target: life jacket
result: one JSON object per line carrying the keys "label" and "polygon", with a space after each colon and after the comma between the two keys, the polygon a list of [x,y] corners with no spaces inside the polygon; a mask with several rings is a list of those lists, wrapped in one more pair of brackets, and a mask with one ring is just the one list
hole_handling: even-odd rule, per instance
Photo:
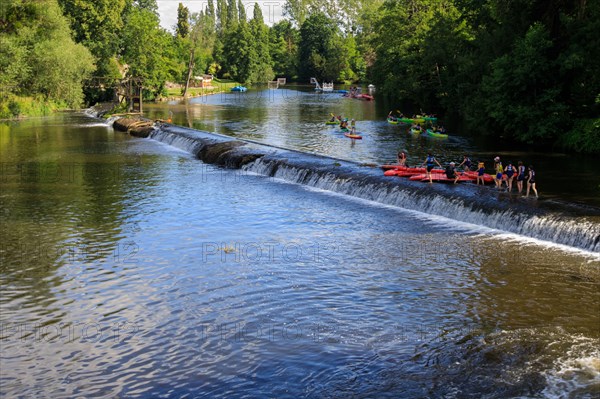
{"label": "life jacket", "polygon": [[427,166],[428,165],[433,165],[434,163],[434,159],[436,159],[432,156],[428,156],[426,159]]}
{"label": "life jacket", "polygon": [[514,172],[514,167],[512,165],[508,165],[505,170],[507,172]]}
{"label": "life jacket", "polygon": [[485,167],[484,162],[479,162],[478,165],[478,169],[485,169]]}

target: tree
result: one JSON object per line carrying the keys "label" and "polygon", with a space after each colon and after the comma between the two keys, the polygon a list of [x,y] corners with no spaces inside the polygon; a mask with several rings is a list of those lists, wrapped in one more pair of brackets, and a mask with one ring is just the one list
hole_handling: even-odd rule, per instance
{"label": "tree", "polygon": [[269,51],[272,59],[272,66],[275,76],[280,76],[285,77],[291,80],[296,77],[297,73],[298,48],[299,36],[299,31],[287,20],[282,20],[272,26],[269,32],[270,36],[270,47]]}
{"label": "tree", "polygon": [[253,82],[264,82],[272,80],[274,76],[273,70],[271,66],[272,62],[269,49],[269,34],[267,26],[264,23],[262,11],[258,3],[254,3],[253,17],[250,23],[251,32],[254,39],[253,46],[258,56],[253,64],[251,69],[250,80]]}
{"label": "tree", "polygon": [[172,38],[165,30],[160,27],[158,16],[150,10],[134,7],[128,16],[123,36],[123,59],[129,66],[128,75],[143,78],[144,86],[151,94],[156,95],[162,91],[166,80],[170,77],[169,71],[177,68],[172,64],[175,60],[168,54],[171,48]]}
{"label": "tree", "polygon": [[337,80],[340,76],[340,72],[346,68],[346,60],[343,53],[343,49],[340,45],[340,38],[337,26],[328,18],[322,13],[315,13],[306,19],[302,25],[300,31],[299,58],[304,65],[299,71],[300,78],[305,79],[312,77],[322,80]]}
{"label": "tree", "polygon": [[184,38],[189,34],[189,9],[181,3],[179,3],[177,14],[176,36]]}
{"label": "tree", "polygon": [[228,0],[227,9],[227,23],[226,25],[227,29],[234,29],[238,22],[237,0]]}
{"label": "tree", "polygon": [[121,42],[123,23],[122,14],[126,12],[127,0],[99,0],[91,2],[86,0],[58,0],[64,14],[68,18],[71,28],[74,32],[73,39],[88,48],[96,59],[97,75],[103,76],[110,75],[114,70],[114,56],[118,53]]}
{"label": "tree", "polygon": [[63,15],[56,0],[48,0],[42,3],[33,2],[23,3],[19,1],[8,2],[3,16],[5,27],[0,33],[0,83],[9,87],[10,94],[35,96],[41,95],[46,99],[71,107],[81,107],[83,99],[82,81],[89,76],[94,69],[94,58],[84,46],[74,43],[68,21]]}
{"label": "tree", "polygon": [[247,17],[245,7],[241,0],[238,0],[238,5],[239,19],[240,23],[244,23],[247,21]]}
{"label": "tree", "polygon": [[228,24],[228,13],[227,4],[226,0],[217,0],[217,16],[218,20],[217,29],[220,35],[224,35],[223,34]]}
{"label": "tree", "polygon": [[253,68],[257,63],[258,56],[254,45],[253,44],[254,39],[248,24],[243,23],[237,25],[236,29],[226,33],[223,49],[223,56],[226,63],[226,68],[232,78],[239,82],[246,83],[252,83]]}
{"label": "tree", "polygon": [[565,128],[563,121],[567,106],[559,99],[560,87],[553,72],[554,64],[550,50],[552,46],[548,33],[544,26],[538,23],[532,26],[522,39],[517,42],[512,52],[500,57],[492,63],[492,74],[483,79],[482,95],[485,99],[482,110],[491,120],[491,125],[495,125],[502,130],[506,136],[531,143],[555,138],[557,133]]}

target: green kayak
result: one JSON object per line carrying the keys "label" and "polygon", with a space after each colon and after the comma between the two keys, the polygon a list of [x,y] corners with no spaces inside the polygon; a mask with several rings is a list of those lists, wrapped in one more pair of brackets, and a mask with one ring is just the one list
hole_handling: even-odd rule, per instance
{"label": "green kayak", "polygon": [[427,129],[427,133],[430,137],[443,138],[448,138],[448,135],[432,131],[431,129]]}

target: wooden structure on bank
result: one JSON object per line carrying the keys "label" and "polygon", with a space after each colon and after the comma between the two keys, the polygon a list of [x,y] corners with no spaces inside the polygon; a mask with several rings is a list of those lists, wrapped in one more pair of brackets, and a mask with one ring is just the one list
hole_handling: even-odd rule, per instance
{"label": "wooden structure on bank", "polygon": [[103,90],[114,90],[114,100],[121,104],[126,103],[128,112],[132,112],[143,113],[143,79],[139,77],[114,78],[108,77],[93,77],[84,82],[84,87],[89,88],[95,88]]}
{"label": "wooden structure on bank", "polygon": [[280,85],[281,86],[282,86],[286,84],[286,78],[277,78],[277,80],[273,81],[269,81],[267,82],[269,90],[270,89],[278,89]]}
{"label": "wooden structure on bank", "polygon": [[212,81],[214,77],[210,74],[204,74],[200,76],[194,76],[192,80],[190,82],[190,87],[195,87],[208,88],[212,87]]}

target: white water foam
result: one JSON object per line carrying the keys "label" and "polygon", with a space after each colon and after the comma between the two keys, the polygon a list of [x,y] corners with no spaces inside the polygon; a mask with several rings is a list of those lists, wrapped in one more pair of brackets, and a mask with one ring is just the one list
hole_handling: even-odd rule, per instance
{"label": "white water foam", "polygon": [[[600,254],[569,246],[513,233],[476,224],[461,221],[446,217],[400,207],[341,193],[311,186],[291,182],[287,180],[279,178],[270,178],[271,180],[280,184],[292,184],[300,186],[309,191],[316,192],[323,195],[337,197],[367,205],[371,207],[390,209],[413,216],[430,224],[445,228],[451,228],[466,234],[473,234],[480,237],[485,237],[500,241],[510,241],[524,245],[539,246],[550,249],[555,249],[584,257],[588,262],[600,262],[600,258]],[[265,176],[258,173],[252,172],[259,176]],[[600,271],[600,263],[598,264],[599,269]]]}

